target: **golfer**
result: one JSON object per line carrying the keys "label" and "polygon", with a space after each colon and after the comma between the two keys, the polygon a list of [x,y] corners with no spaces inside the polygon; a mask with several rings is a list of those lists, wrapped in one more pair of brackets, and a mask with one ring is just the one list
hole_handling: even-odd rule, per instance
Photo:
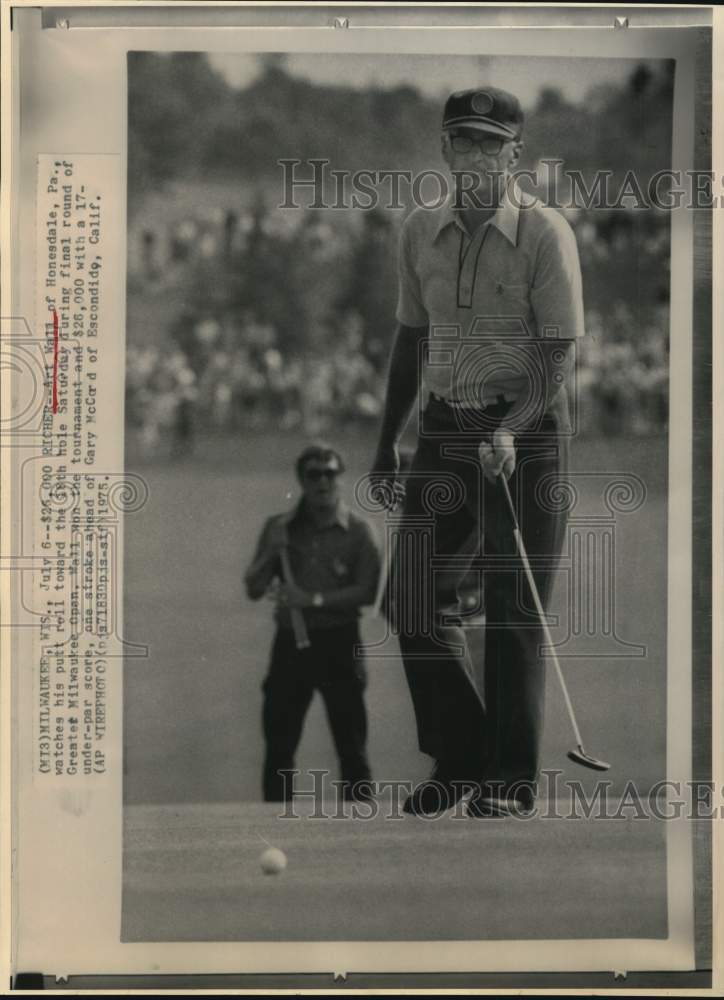
{"label": "golfer", "polygon": [[[424,393],[417,448],[407,482],[397,554],[388,589],[388,614],[398,635],[417,725],[420,749],[435,760],[431,778],[417,786],[404,805],[408,813],[429,814],[454,804],[472,783],[477,790],[467,814],[484,817],[532,808],[535,800],[544,694],[543,634],[518,556],[501,477],[507,479],[543,605],[549,596],[566,522],[560,483],[565,480],[571,423],[566,383],[572,361],[571,343],[584,334],[581,277],[575,236],[563,216],[522,193],[511,177],[522,150],[523,113],[516,96],[490,86],[452,94],[444,108],[441,152],[454,180],[446,201],[434,209],[417,207],[406,220],[400,238],[398,327],[390,362],[386,403],[371,480],[390,506],[398,494],[398,442],[419,392]],[[472,571],[480,574],[485,607],[484,684],[477,688],[461,622],[460,584]]]}
{"label": "golfer", "polygon": [[[322,443],[307,447],[296,461],[296,471],[303,496],[292,513],[273,516],[266,521],[244,581],[249,599],[257,600],[269,592],[276,598],[276,628],[268,674],[264,682],[263,729],[266,748],[263,775],[263,794],[265,801],[286,801],[292,798],[296,749],[301,737],[304,719],[316,689],[323,698],[341,768],[344,798],[368,798],[370,771],[367,755],[367,718],[363,697],[366,681],[365,664],[355,651],[360,644],[359,619],[361,606],[374,603],[380,570],[378,551],[370,525],[348,508],[339,495],[339,477],[345,468],[340,454]],[[299,649],[300,627],[308,644]],[[293,615],[299,616],[295,633]]]}

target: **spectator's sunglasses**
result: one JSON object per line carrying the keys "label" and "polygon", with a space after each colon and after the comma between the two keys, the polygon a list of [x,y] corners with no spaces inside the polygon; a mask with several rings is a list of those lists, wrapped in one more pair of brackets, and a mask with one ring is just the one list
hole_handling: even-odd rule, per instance
{"label": "spectator's sunglasses", "polygon": [[312,482],[319,482],[323,477],[330,481],[334,480],[340,473],[341,470],[337,467],[328,467],[326,468],[312,468],[305,470],[304,475],[305,478]]}
{"label": "spectator's sunglasses", "polygon": [[478,137],[460,133],[450,133],[450,143],[453,150],[460,153],[469,153],[476,145],[484,155],[498,155],[502,150],[506,142],[512,141],[503,137],[496,136],[483,133]]}

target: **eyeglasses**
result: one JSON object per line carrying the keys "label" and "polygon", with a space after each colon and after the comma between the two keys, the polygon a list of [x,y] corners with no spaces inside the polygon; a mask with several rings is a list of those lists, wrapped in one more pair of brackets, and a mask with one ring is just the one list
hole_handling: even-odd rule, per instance
{"label": "eyeglasses", "polygon": [[507,140],[505,138],[489,135],[483,135],[478,139],[474,139],[467,135],[455,134],[450,136],[450,142],[453,150],[460,153],[465,153],[470,152],[476,145],[484,155],[498,155],[502,150]]}
{"label": "eyeglasses", "polygon": [[327,468],[323,469],[315,468],[305,470],[304,477],[312,482],[319,482],[323,478],[333,481],[338,476],[341,471],[337,468]]}

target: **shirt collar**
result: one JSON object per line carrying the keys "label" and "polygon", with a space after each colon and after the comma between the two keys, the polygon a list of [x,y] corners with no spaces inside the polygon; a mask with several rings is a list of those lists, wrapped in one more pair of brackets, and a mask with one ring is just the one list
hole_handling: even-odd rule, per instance
{"label": "shirt collar", "polygon": [[[346,531],[349,531],[350,521],[350,510],[347,504],[343,501],[339,499],[335,512],[335,516],[332,523],[337,524]],[[301,498],[294,509],[293,519],[309,519],[304,504],[304,498]]]}
{"label": "shirt collar", "polygon": [[[521,198],[526,198],[513,180],[506,188],[498,208],[487,224],[494,225],[513,246],[517,246],[520,207],[522,203]],[[435,235],[435,240],[444,228],[451,224],[455,224],[464,229],[465,228],[458,210],[454,208],[454,192],[450,191],[441,209],[440,217]]]}

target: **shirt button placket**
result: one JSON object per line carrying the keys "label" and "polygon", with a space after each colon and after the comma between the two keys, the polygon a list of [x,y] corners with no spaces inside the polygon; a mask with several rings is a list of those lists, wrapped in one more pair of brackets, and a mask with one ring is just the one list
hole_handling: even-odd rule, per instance
{"label": "shirt button placket", "polygon": [[476,232],[473,238],[469,240],[461,266],[459,281],[459,305],[470,309],[473,304],[473,293],[479,254],[484,240],[487,227],[484,226]]}

